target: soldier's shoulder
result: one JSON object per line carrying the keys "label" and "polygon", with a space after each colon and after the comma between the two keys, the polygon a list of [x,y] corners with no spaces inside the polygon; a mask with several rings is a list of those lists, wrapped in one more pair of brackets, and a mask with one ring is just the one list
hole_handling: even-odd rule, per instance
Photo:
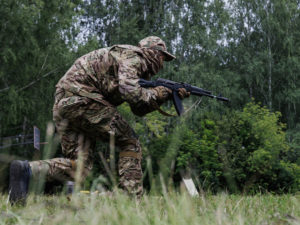
{"label": "soldier's shoulder", "polygon": [[119,59],[126,59],[131,58],[138,57],[138,58],[142,56],[142,52],[140,48],[135,46],[129,45],[115,45],[111,47],[109,51],[110,53],[110,54]]}
{"label": "soldier's shoulder", "polygon": [[111,48],[101,48],[97,49],[85,54],[86,55],[83,55],[76,60],[75,63],[79,61],[91,60],[95,60],[101,58],[106,56],[104,55],[107,55],[110,49]]}
{"label": "soldier's shoulder", "polygon": [[130,45],[114,45],[109,49],[114,50],[125,51],[129,51],[140,52],[140,53],[142,52],[140,48],[136,46]]}

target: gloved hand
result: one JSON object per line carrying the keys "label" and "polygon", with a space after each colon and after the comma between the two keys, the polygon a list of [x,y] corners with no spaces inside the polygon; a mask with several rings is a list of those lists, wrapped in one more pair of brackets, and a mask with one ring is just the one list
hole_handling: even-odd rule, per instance
{"label": "gloved hand", "polygon": [[179,88],[178,91],[179,89],[178,94],[181,99],[188,98],[190,96],[190,92],[187,92],[185,88]]}
{"label": "gloved hand", "polygon": [[172,90],[163,86],[157,86],[159,87],[155,87],[154,90],[156,93],[157,99],[159,102],[163,102],[171,98],[172,92]]}

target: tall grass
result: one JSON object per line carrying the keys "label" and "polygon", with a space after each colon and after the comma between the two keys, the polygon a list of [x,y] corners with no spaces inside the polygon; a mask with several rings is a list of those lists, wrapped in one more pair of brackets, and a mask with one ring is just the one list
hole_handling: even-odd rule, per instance
{"label": "tall grass", "polygon": [[95,194],[90,195],[82,194],[74,194],[69,201],[65,195],[57,196],[30,195],[25,207],[10,206],[5,195],[0,196],[0,224],[93,224],[122,224],[126,225],[139,224],[225,224],[300,224],[300,199],[299,195],[264,195],[246,196],[222,194],[215,195],[207,194],[203,194],[199,197],[193,198],[184,193],[181,194],[173,193],[162,196],[149,195],[145,195],[139,202],[121,193],[116,192],[112,197]]}

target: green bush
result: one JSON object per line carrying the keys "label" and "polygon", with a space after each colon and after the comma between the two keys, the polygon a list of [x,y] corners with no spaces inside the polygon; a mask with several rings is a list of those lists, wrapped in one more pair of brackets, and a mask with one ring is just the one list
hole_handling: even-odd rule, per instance
{"label": "green bush", "polygon": [[[300,187],[299,174],[299,166],[296,159],[289,160],[292,153],[290,148],[286,140],[285,125],[280,122],[280,112],[272,112],[266,108],[252,102],[245,106],[242,111],[228,111],[221,116],[214,114],[197,114],[192,120],[188,119],[177,121],[177,127],[173,128],[166,123],[158,122],[160,118],[154,115],[155,120],[160,132],[153,137],[148,143],[144,143],[145,151],[145,156],[151,156],[154,174],[160,174],[163,165],[169,175],[172,171],[171,161],[175,161],[175,167],[173,172],[175,181],[180,181],[180,172],[192,172],[198,183],[204,190],[216,191],[225,189],[231,192],[244,192],[248,193],[265,192],[283,193],[284,192],[294,192],[298,191]],[[153,135],[156,126],[153,122],[148,130]],[[163,131],[168,129],[168,133]]]}
{"label": "green bush", "polygon": [[299,190],[299,182],[296,171],[297,165],[283,160],[281,156],[285,153],[289,151],[289,147],[286,142],[285,125],[280,122],[280,112],[272,112],[266,108],[252,102],[245,106],[242,112],[238,111],[232,112],[225,116],[218,122],[219,136],[220,140],[219,147],[224,169],[224,181],[231,190],[235,191],[239,190],[249,192],[266,191],[279,193],[287,191],[295,191]]}

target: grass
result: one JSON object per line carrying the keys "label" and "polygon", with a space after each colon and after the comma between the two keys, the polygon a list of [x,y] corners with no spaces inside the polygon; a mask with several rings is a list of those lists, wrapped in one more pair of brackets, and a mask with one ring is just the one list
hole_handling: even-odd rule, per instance
{"label": "grass", "polygon": [[214,195],[208,194],[204,194],[199,197],[192,198],[185,194],[172,193],[164,196],[144,195],[140,202],[119,193],[111,197],[106,196],[79,194],[74,194],[69,201],[65,195],[42,196],[44,195],[30,195],[25,206],[10,206],[7,200],[7,195],[0,195],[0,224],[70,224],[74,225],[79,224],[131,224],[190,224],[259,224],[263,225],[268,224],[300,224],[300,195],[261,195],[249,196],[220,194]]}

